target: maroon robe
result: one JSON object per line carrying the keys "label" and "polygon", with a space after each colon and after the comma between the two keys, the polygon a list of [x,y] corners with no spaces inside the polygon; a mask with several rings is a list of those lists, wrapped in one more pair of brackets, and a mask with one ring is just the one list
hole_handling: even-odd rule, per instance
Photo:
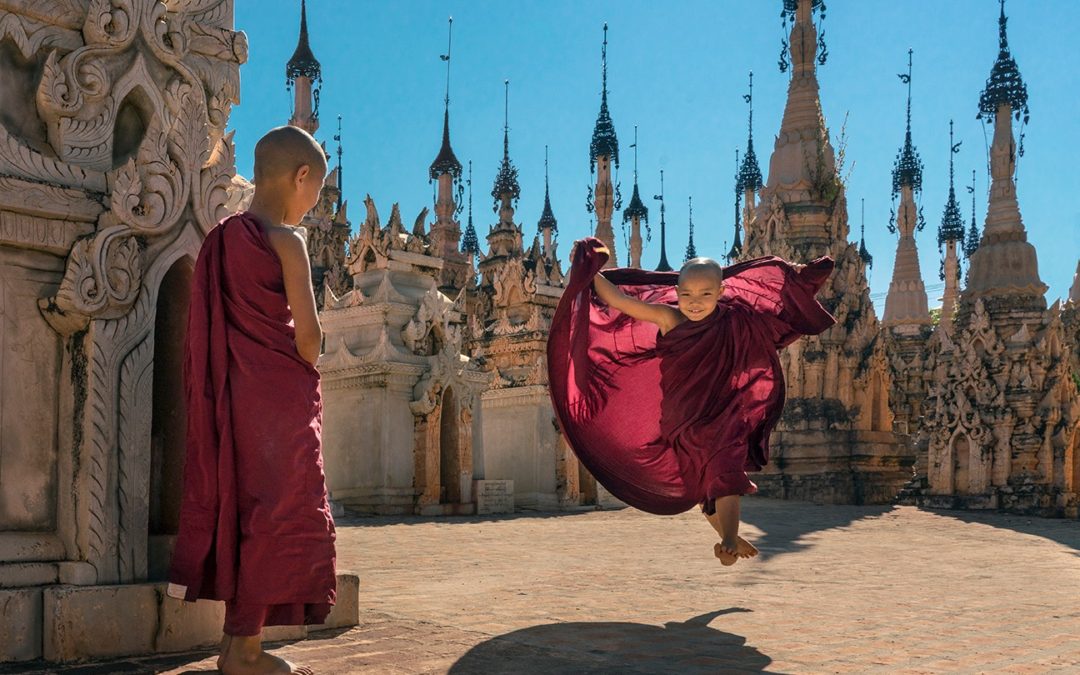
{"label": "maroon robe", "polygon": [[[676,514],[700,504],[711,514],[716,497],[753,493],[757,489],[745,472],[760,470],[769,459],[768,438],[783,409],[784,381],[777,351],[802,336],[821,333],[836,321],[814,297],[833,269],[832,259],[820,257],[799,271],[779,258],[760,258],[724,268],[725,290],[714,313],[699,321],[685,321],[661,337],[654,323],[640,321],[606,306],[593,294],[592,281],[610,255],[600,240],[590,237],[577,245],[570,277],[554,317],[548,343],[548,366],[551,397],[562,430],[580,460],[599,482],[619,499],[642,510],[658,514]],[[602,274],[629,296],[648,302],[677,305],[676,283],[679,274],[615,268]]]}
{"label": "maroon robe", "polygon": [[170,571],[170,595],[233,601],[246,604],[272,605],[265,623],[322,623],[335,599],[335,530],[327,499],[321,449],[321,391],[318,371],[296,352],[292,314],[286,299],[281,265],[264,229],[251,214],[242,213],[226,218],[206,236],[195,267],[184,366],[188,421],[187,449],[179,530]]}

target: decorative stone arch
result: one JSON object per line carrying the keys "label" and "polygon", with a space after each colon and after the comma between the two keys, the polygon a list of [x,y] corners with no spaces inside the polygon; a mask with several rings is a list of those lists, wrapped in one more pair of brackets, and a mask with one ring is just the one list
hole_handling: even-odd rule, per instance
{"label": "decorative stone arch", "polygon": [[949,442],[947,454],[949,477],[949,482],[952,494],[966,495],[972,493],[971,486],[971,477],[973,452],[977,450],[969,435],[963,431],[959,431],[952,436]]}
{"label": "decorative stone arch", "polygon": [[425,513],[443,503],[451,511],[466,510],[463,505],[473,503],[471,484],[473,476],[473,422],[476,384],[463,378],[463,367],[452,362],[449,358],[458,356],[444,350],[439,356],[433,358],[433,366],[414,388],[416,399],[411,405],[414,415],[414,486],[416,493],[416,512]]}

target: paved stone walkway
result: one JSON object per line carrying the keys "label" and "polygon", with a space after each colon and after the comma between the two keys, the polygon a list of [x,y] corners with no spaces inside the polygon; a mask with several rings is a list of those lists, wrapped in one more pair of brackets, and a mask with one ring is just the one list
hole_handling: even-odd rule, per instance
{"label": "paved stone walkway", "polygon": [[[783,673],[1017,673],[1080,672],[1080,523],[990,514],[921,511],[913,507],[841,507],[751,498],[744,500],[744,533],[762,548],[762,557],[724,569],[711,554],[715,536],[699,513],[663,518],[629,510],[485,518],[405,519],[356,519],[340,524],[339,561],[361,575],[361,626],[281,646],[277,653],[326,673],[680,673],[766,672]],[[213,671],[213,660],[205,652],[32,672],[109,673]]]}

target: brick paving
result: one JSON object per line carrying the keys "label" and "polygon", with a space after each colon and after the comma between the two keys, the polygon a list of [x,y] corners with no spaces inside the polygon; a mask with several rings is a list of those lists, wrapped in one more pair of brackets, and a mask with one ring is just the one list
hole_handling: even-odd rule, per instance
{"label": "brick paving", "polygon": [[[699,513],[662,518],[630,510],[477,518],[355,519],[340,523],[339,561],[361,575],[361,625],[280,646],[275,652],[325,673],[630,673],[1019,673],[1080,672],[1080,522],[990,514],[922,511],[913,507],[845,507],[751,498],[744,500],[744,534],[762,548],[761,557],[725,569],[711,556],[715,536]],[[29,672],[92,673],[213,673],[213,657],[198,652]]]}

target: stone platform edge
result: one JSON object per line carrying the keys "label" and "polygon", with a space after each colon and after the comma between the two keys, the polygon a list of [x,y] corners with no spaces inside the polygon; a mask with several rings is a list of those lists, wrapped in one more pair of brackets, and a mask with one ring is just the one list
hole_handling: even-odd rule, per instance
{"label": "stone platform edge", "polygon": [[[166,596],[166,582],[100,586],[61,585],[0,589],[0,606],[4,612],[4,620],[0,625],[0,662],[41,660],[62,663],[94,659],[185,651],[216,646],[220,642],[224,613],[224,602],[202,600],[192,603]],[[271,641],[303,639],[310,632],[354,626],[359,622],[359,575],[339,570],[337,577],[337,602],[324,625],[268,627],[264,632],[264,640]]]}

